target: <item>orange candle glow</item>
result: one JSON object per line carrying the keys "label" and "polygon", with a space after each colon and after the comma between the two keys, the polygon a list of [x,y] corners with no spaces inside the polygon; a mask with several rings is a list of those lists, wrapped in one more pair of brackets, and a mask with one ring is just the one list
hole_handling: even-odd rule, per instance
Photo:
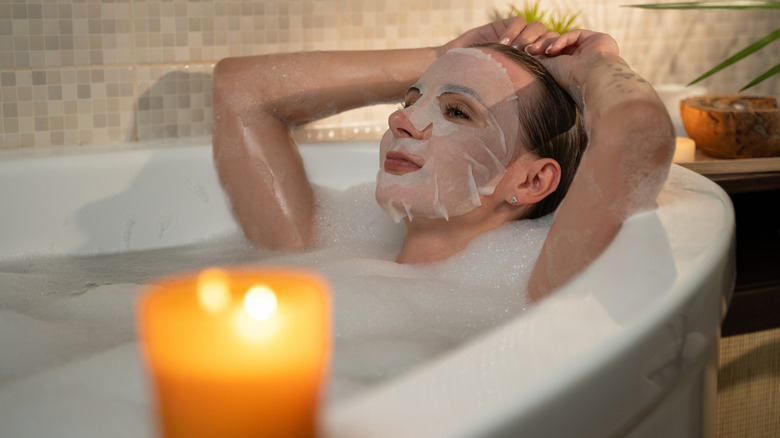
{"label": "orange candle glow", "polygon": [[330,297],[326,283],[314,274],[299,270],[283,269],[224,270],[212,268],[197,274],[161,280],[144,293],[140,308],[140,337],[157,392],[159,418],[164,437],[312,437],[316,435],[316,414],[321,384],[330,355]]}

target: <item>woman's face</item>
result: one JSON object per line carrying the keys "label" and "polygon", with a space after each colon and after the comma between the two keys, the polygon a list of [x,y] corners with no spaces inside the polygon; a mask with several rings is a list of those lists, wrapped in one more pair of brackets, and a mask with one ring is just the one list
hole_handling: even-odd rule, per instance
{"label": "woman's face", "polygon": [[[514,158],[519,126],[519,111],[516,91],[533,82],[531,74],[507,60],[503,65],[487,53],[475,48],[451,50],[436,61],[407,93],[404,107],[389,116],[389,129],[381,140],[380,153],[381,166],[377,178],[376,197],[381,206],[397,221],[404,217],[446,218],[466,214],[481,205],[481,197],[492,194],[510,162]],[[504,64],[513,69],[514,85]]]}

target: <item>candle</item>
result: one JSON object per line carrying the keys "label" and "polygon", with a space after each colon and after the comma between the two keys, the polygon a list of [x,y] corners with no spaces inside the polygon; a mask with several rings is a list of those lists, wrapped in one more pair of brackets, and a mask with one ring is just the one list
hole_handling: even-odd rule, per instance
{"label": "candle", "polygon": [[225,270],[211,268],[200,273],[162,280],[149,288],[142,298],[140,309],[140,337],[156,391],[158,415],[163,435],[167,437],[312,437],[316,434],[316,414],[321,383],[330,353],[330,297],[325,282],[314,274],[299,270],[283,269]]}
{"label": "candle", "polygon": [[689,138],[685,137],[676,137],[676,146],[673,158],[673,163],[691,162],[695,161],[695,141]]}

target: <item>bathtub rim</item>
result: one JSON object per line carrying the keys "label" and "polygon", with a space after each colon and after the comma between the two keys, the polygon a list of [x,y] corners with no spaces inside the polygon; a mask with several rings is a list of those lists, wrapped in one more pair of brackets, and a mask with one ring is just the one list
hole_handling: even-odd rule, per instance
{"label": "bathtub rim", "polygon": [[[168,139],[112,144],[11,149],[0,149],[0,182],[13,183],[15,175],[25,178],[23,187],[33,187],[39,190],[54,190],[50,182],[40,184],[26,179],[26,170],[52,170],[47,178],[64,178],[57,168],[63,164],[89,171],[107,163],[112,167],[118,162],[131,168],[131,179],[139,175],[156,157],[163,157],[163,161],[181,157],[199,162],[208,159],[208,167],[214,168],[211,147],[211,135],[196,137]],[[33,215],[33,220],[44,221],[35,216],[50,216],[47,225],[52,234],[45,237],[39,236],[21,243],[17,240],[24,238],[19,235],[6,236],[0,228],[0,239],[9,238],[5,245],[0,245],[0,263],[26,258],[69,255],[90,256],[190,244],[240,233],[240,228],[217,177],[204,182],[213,194],[214,202],[222,204],[224,213],[213,219],[223,225],[221,229],[209,230],[208,234],[196,239],[177,240],[174,244],[142,242],[134,245],[122,245],[118,242],[82,246],[83,242],[67,240],[73,235],[67,234],[65,243],[59,239],[64,235],[55,230],[61,225],[52,219],[56,214],[67,222],[72,222],[77,209],[65,211],[52,210],[47,206],[43,212],[35,211],[34,203],[21,203],[12,191],[0,192],[0,201],[9,201],[20,206],[19,211],[12,210],[7,219],[12,224],[26,222],[25,214]],[[345,151],[358,153],[363,166],[359,169],[361,181],[375,180],[378,158],[374,164],[373,155],[378,149],[378,141],[357,140],[353,141],[331,141],[300,144],[299,148],[304,155],[314,154],[313,162],[326,162],[333,156]],[[327,185],[333,171],[319,171],[316,165],[313,170],[306,168],[311,183]],[[341,191],[352,185],[340,181],[333,186]],[[78,208],[88,206],[81,198]],[[84,181],[75,184],[84,186]],[[24,211],[31,208],[32,212]]]}

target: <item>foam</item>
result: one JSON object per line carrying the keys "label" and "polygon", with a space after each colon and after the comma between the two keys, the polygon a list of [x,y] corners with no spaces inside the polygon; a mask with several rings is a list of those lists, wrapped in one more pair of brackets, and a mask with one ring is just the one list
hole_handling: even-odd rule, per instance
{"label": "foam", "polygon": [[251,247],[238,235],[189,246],[89,257],[66,257],[17,260],[0,265],[0,280],[4,285],[0,300],[0,371],[0,385],[126,344],[135,338],[134,302],[149,279],[182,271],[191,271],[214,265],[288,265],[315,269],[329,279],[334,291],[335,352],[329,389],[329,400],[342,399],[405,372],[518,315],[528,306],[524,288],[552,218],[514,222],[476,239],[466,250],[442,262],[424,266],[400,265],[393,261],[404,237],[404,226],[396,224],[375,204],[372,184],[361,184],[342,193],[316,187],[317,213],[323,224],[318,230],[318,249],[297,253],[286,253]]}

